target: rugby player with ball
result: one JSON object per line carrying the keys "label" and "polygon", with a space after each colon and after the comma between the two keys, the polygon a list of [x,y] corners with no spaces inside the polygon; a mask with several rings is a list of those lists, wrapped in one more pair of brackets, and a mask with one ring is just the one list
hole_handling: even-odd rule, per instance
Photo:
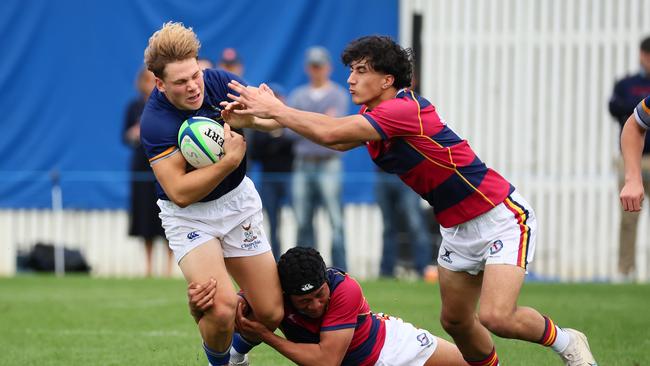
{"label": "rugby player with ball", "polygon": [[187,283],[203,283],[211,281],[218,283],[209,300],[211,305],[197,322],[206,355],[211,365],[248,365],[246,354],[255,344],[234,333],[235,314],[238,297],[229,276],[246,292],[251,306],[260,321],[271,330],[275,329],[283,318],[282,298],[276,266],[262,223],[262,205],[259,195],[250,179],[246,175],[246,143],[241,135],[231,130],[228,124],[222,124],[220,102],[229,101],[227,84],[232,78],[243,83],[238,77],[222,70],[210,69],[202,70],[197,61],[200,42],[193,31],[179,23],[169,22],[152,35],[144,53],[145,65],[155,76],[156,86],[145,106],[141,120],[141,141],[155,174],[160,215],[167,239]]}

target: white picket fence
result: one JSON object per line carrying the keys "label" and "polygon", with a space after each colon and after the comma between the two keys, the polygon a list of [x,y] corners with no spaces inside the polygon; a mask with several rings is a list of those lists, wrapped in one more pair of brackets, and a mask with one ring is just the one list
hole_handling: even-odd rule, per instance
{"label": "white picket fence", "polygon": [[[615,80],[638,69],[638,51],[640,40],[650,34],[650,0],[401,0],[400,42],[404,45],[412,45],[412,18],[414,14],[422,15],[422,68],[420,79],[423,96],[427,97],[454,130],[470,142],[483,161],[507,177],[536,209],[540,226],[536,255],[532,270],[544,275],[570,280],[609,278],[616,269],[620,213],[619,209],[616,164],[618,157],[618,127],[607,112],[607,104]],[[637,254],[639,280],[647,280],[649,261],[647,206],[641,220]]]}
{"label": "white picket fence", "polygon": [[[128,213],[122,210],[94,210],[88,211],[64,210],[60,215],[49,210],[2,210],[0,214],[0,230],[3,234],[0,238],[0,275],[12,275],[16,268],[16,255],[18,251],[28,251],[36,242],[51,243],[62,243],[68,248],[81,250],[91,266],[93,275],[100,276],[121,276],[125,277],[142,276],[144,272],[144,247],[138,239],[128,237]],[[348,265],[352,273],[362,278],[377,277],[381,250],[381,213],[375,205],[347,205],[345,211],[347,254]],[[322,211],[318,211],[315,220],[318,247],[327,263],[330,263],[331,233],[327,217]],[[296,228],[292,211],[286,207],[281,212],[282,223],[279,234],[283,251],[295,244]],[[154,248],[154,273],[163,274],[166,263],[165,247],[162,242]],[[176,276],[181,274],[176,267]]]}

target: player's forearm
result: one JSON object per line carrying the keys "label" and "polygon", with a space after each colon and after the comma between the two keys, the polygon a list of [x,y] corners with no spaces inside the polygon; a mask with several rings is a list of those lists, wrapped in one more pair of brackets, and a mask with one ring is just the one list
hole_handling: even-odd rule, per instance
{"label": "player's forearm", "polygon": [[183,175],[177,182],[171,190],[173,192],[166,192],[171,200],[179,206],[184,207],[199,201],[205,197],[211,192],[233,171],[237,168],[240,162],[235,159],[225,157],[219,162],[203,168],[192,171]]}
{"label": "player's forearm", "polygon": [[261,131],[269,132],[283,127],[280,123],[273,119],[264,119],[256,117],[255,116],[251,127],[252,128]]}
{"label": "player's forearm", "polygon": [[641,160],[645,139],[645,135],[646,131],[637,124],[633,116],[630,116],[624,126],[621,135],[621,147],[625,168],[625,182],[632,181],[641,180]]}
{"label": "player's forearm", "polygon": [[330,147],[342,143],[342,141],[335,141],[331,140],[331,131],[340,125],[336,118],[323,114],[311,112],[303,111],[285,106],[274,112],[274,119],[281,125],[290,129],[316,143],[326,147]]}
{"label": "player's forearm", "polygon": [[354,143],[343,143],[333,144],[326,146],[331,149],[339,151],[347,151],[357,147],[362,146],[362,144],[357,142],[352,142]]}
{"label": "player's forearm", "polygon": [[271,332],[269,332],[262,335],[262,340],[267,344],[292,361],[300,365],[319,366],[324,366],[337,365],[336,361],[339,357],[324,352],[319,344],[305,343],[295,343],[290,341]]}

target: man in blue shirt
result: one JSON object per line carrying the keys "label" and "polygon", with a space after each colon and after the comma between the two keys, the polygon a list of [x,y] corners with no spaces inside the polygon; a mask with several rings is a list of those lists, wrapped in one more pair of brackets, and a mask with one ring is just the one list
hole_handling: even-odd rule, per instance
{"label": "man in blue shirt", "polygon": [[[194,32],[181,24],[169,22],[152,35],[145,53],[145,65],[155,74],[156,86],[145,106],[141,120],[141,141],[156,178],[160,215],[167,239],[186,281],[202,283],[214,278],[219,285],[214,291],[209,308],[197,323],[202,337],[204,350],[211,365],[248,365],[245,355],[254,345],[237,334],[233,334],[237,297],[230,275],[248,295],[250,303],[264,325],[272,329],[276,328],[283,316],[281,291],[274,258],[262,226],[262,204],[254,185],[246,175],[245,142],[242,136],[231,129],[221,118],[220,102],[227,101],[228,81],[234,79],[241,81],[238,77],[222,70],[208,69],[202,70],[197,62],[200,44]],[[180,152],[177,143],[178,130],[183,121],[192,116],[209,117],[224,125],[224,156],[218,163],[199,169],[191,168]]]}
{"label": "man in blue shirt", "polygon": [[[341,200],[343,167],[339,152],[321,146],[289,130],[287,134],[295,139],[293,150],[295,156],[293,165],[294,171],[292,183],[292,200],[298,228],[297,242],[300,246],[316,247],[316,239],[313,227],[313,216],[320,203],[327,213],[332,228],[331,253],[332,265],[346,270],[346,254],[343,219],[344,215]],[[348,112],[349,96],[345,89],[330,79],[331,65],[329,52],[324,47],[314,46],[307,50],[305,60],[305,69],[309,79],[309,83],[298,87],[288,96],[287,104],[300,110],[326,114],[333,117],[341,117]]]}

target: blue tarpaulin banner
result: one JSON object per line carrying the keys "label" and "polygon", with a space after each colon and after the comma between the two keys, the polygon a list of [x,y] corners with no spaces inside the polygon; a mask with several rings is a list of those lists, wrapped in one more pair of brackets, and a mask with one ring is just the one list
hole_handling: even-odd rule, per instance
{"label": "blue tarpaulin banner", "polygon": [[[4,114],[0,124],[0,208],[50,208],[51,170],[59,171],[64,207],[81,209],[126,208],[128,200],[128,162],[131,151],[122,141],[123,118],[127,102],[136,96],[134,78],[141,66],[148,37],[166,21],[180,21],[194,28],[203,44],[199,56],[216,60],[224,47],[235,47],[246,65],[244,78],[250,83],[277,82],[289,90],[306,81],[303,64],[305,48],[316,44],[325,46],[333,55],[333,80],[345,86],[348,71],[341,64],[339,55],[349,41],[362,35],[383,34],[397,37],[398,0],[298,0],[276,1],[159,0],[4,0],[0,6],[0,38],[3,44],[0,65],[0,109]],[[372,189],[367,188],[374,168],[363,148],[344,154],[347,177],[361,177],[346,180],[345,201],[372,200]]]}

